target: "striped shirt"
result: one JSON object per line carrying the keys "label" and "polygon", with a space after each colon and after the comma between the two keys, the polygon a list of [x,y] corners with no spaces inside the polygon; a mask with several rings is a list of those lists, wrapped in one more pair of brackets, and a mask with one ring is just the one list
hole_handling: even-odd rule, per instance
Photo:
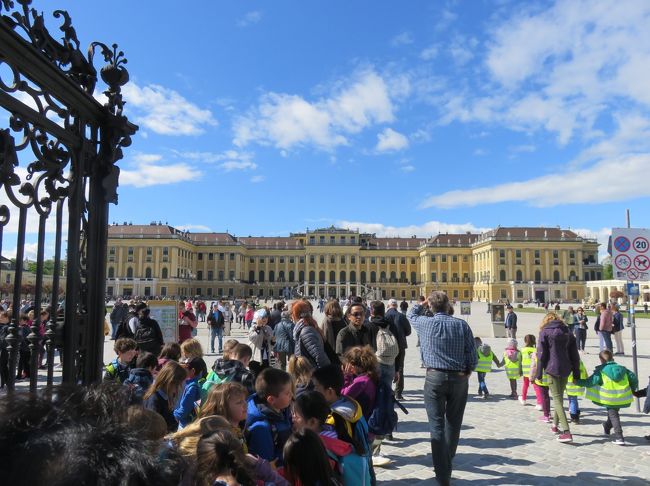
{"label": "striped shirt", "polygon": [[417,303],[409,311],[408,318],[418,334],[424,365],[429,368],[452,371],[463,371],[468,372],[475,369],[477,362],[477,354],[472,331],[467,322],[444,313],[437,313],[433,316],[423,316],[424,308]]}

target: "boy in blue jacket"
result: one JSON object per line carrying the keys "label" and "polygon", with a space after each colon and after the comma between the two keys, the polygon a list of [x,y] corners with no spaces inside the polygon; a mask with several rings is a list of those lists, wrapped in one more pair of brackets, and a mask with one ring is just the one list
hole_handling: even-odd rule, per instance
{"label": "boy in blue jacket", "polygon": [[291,375],[281,370],[273,368],[266,368],[258,376],[255,383],[255,393],[249,397],[245,433],[249,452],[263,458],[279,467],[283,465],[282,452],[285,443],[292,431],[292,423],[289,408],[293,397]]}
{"label": "boy in blue jacket", "polygon": [[201,358],[196,357],[188,361],[180,363],[187,369],[187,377],[184,390],[180,401],[173,413],[174,416],[179,423],[179,430],[188,425],[195,417],[196,402],[200,400],[200,387],[198,383],[201,375],[204,364]]}
{"label": "boy in blue jacket", "polygon": [[619,414],[619,410],[630,406],[633,400],[633,392],[638,388],[638,380],[636,374],[614,361],[613,354],[610,350],[602,350],[599,355],[601,364],[595,368],[594,373],[588,378],[575,381],[578,385],[587,387],[585,397],[594,403],[606,408],[608,417],[603,424],[604,434],[609,435],[613,428],[615,436],[613,443],[617,445],[625,445]]}

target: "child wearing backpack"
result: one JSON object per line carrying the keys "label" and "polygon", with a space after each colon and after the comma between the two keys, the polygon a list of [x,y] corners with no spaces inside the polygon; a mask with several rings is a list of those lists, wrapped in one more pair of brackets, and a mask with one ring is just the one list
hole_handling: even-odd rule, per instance
{"label": "child wearing backpack", "polygon": [[490,346],[487,344],[483,344],[480,337],[475,337],[474,339],[478,357],[478,362],[475,371],[476,371],[479,385],[478,392],[478,396],[484,399],[489,399],[489,391],[486,384],[485,379],[487,373],[491,372],[492,368],[492,361],[500,368],[501,364],[492,351]]}
{"label": "child wearing backpack", "polygon": [[103,378],[103,382],[119,382],[121,385],[129,376],[133,361],[137,354],[137,344],[133,339],[127,338],[118,338],[114,344],[114,350],[117,356],[112,362],[105,366],[105,372]]}
{"label": "child wearing backpack", "polygon": [[517,347],[517,341],[514,339],[509,339],[506,346],[500,366],[505,367],[506,375],[509,381],[511,390],[510,399],[518,399],[517,388],[517,379],[522,376],[522,365],[521,354]]}
{"label": "child wearing backpack", "polygon": [[249,450],[251,454],[257,455],[278,466],[282,466],[282,449],[291,432],[292,425],[289,407],[293,397],[291,376],[284,371],[274,368],[265,368],[256,379],[255,388],[256,392],[248,398],[248,404],[246,426],[246,436]]}
{"label": "child wearing backpack", "polygon": [[[585,388],[578,385],[575,382],[572,372],[568,377],[566,391],[568,397],[569,405],[570,421],[575,424],[579,424],[579,422],[581,411],[579,405],[578,397],[583,396],[585,392]],[[580,379],[587,379],[588,375],[583,362],[581,358],[579,362],[580,372]]]}
{"label": "child wearing backpack", "polygon": [[123,384],[130,387],[132,391],[132,397],[131,402],[134,404],[141,404],[145,393],[154,382],[153,372],[157,364],[157,359],[155,355],[147,352],[142,352],[138,357],[136,363],[136,367],[130,370],[129,377],[125,380]]}
{"label": "child wearing backpack", "polygon": [[249,453],[244,436],[242,426],[247,417],[247,391],[245,387],[239,383],[231,382],[220,384],[211,388],[200,409],[199,418],[215,415],[219,415],[227,419],[232,428],[232,432],[241,442],[245,453]]}
{"label": "child wearing backpack", "polygon": [[[309,429],[303,429],[302,431],[296,432],[289,437],[284,447],[283,452],[285,463],[282,472],[286,479],[294,486],[337,486],[341,484],[338,480],[328,461],[328,456],[324,446],[316,433]],[[347,484],[368,484],[366,483],[342,483]]]}
{"label": "child wearing backpack", "polygon": [[185,387],[180,401],[173,414],[179,425],[179,429],[183,428],[191,422],[195,417],[195,413],[196,404],[200,399],[200,388],[198,382],[201,376],[202,368],[204,364],[202,358],[193,358],[190,360],[187,358],[181,361],[181,365],[187,370],[187,377],[185,383]]}
{"label": "child wearing backpack", "polygon": [[625,445],[620,419],[619,410],[630,406],[633,400],[633,392],[638,388],[638,379],[636,375],[625,367],[615,362],[612,351],[607,349],[600,352],[599,357],[601,364],[595,368],[594,373],[587,379],[580,379],[575,382],[579,385],[587,387],[585,396],[595,404],[605,407],[607,411],[607,419],[603,424],[604,433],[609,436],[613,428],[615,438],[613,443],[617,445]]}
{"label": "child wearing backpack", "polygon": [[336,423],[336,414],[344,419],[347,433],[358,442],[369,464],[372,484],[375,484],[375,474],[372,465],[372,456],[369,436],[368,425],[364,417],[360,404],[353,399],[342,394],[344,382],[344,376],[340,367],[335,365],[327,365],[320,368],[315,369],[312,375],[312,381],[314,385],[314,390],[322,394],[332,411],[326,422],[333,427]]}
{"label": "child wearing backpack", "polygon": [[[521,354],[521,361],[523,380],[522,389],[519,398],[520,403],[525,406],[526,404],[528,390],[531,384],[530,376],[530,371],[532,359],[532,355],[536,353],[536,337],[531,334],[524,336],[524,347],[520,350]],[[538,407],[541,408],[541,398],[539,390],[533,383],[533,387],[536,397],[536,402]]]}
{"label": "child wearing backpack", "polygon": [[206,395],[213,385],[217,383],[232,382],[236,382],[242,384],[246,389],[249,395],[255,393],[255,376],[248,368],[252,355],[252,350],[247,344],[236,344],[232,349],[227,352],[224,349],[224,358],[217,359],[203,386]]}
{"label": "child wearing backpack", "polygon": [[295,431],[299,432],[308,428],[318,434],[328,454],[332,468],[342,480],[343,485],[370,485],[370,466],[362,446],[349,435],[344,418],[337,414],[332,415],[333,425],[327,424],[327,420],[331,413],[331,409],[323,395],[315,391],[308,391],[297,397],[294,403],[292,417]]}

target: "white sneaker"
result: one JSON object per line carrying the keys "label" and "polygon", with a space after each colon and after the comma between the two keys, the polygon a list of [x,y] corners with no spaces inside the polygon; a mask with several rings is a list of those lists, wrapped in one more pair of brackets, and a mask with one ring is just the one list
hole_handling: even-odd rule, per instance
{"label": "white sneaker", "polygon": [[392,463],[392,460],[384,456],[380,455],[374,455],[376,456],[372,456],[372,465],[375,467],[384,467]]}
{"label": "white sneaker", "polygon": [[535,408],[537,409],[535,410],[541,411],[543,410],[542,406],[538,404],[537,404]]}
{"label": "white sneaker", "polygon": [[521,396],[520,395],[518,399],[520,403],[520,404],[524,406],[526,405],[526,400]]}

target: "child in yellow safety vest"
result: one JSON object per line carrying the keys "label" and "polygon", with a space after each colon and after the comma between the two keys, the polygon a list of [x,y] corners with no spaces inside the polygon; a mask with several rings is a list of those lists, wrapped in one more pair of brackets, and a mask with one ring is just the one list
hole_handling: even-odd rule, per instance
{"label": "child in yellow safety vest", "polygon": [[619,414],[619,410],[630,406],[633,400],[633,392],[638,388],[638,378],[634,373],[623,366],[615,362],[611,350],[600,351],[599,357],[601,364],[595,368],[594,372],[589,378],[577,380],[577,385],[587,387],[585,396],[595,404],[605,407],[607,411],[607,419],[603,424],[604,434],[609,435],[613,428],[615,436],[613,443],[617,445],[625,445]]}
{"label": "child in yellow safety vest", "polygon": [[501,364],[505,369],[508,380],[509,379],[511,391],[510,398],[514,399],[518,399],[517,388],[517,379],[522,376],[522,357],[521,353],[517,348],[517,341],[514,339],[509,339],[506,346]]}
{"label": "child in yellow safety vest", "polygon": [[479,385],[478,392],[478,396],[484,399],[488,399],[489,393],[485,380],[486,373],[490,372],[492,368],[492,362],[494,362],[499,368],[501,365],[498,359],[492,351],[490,346],[482,343],[481,337],[475,337],[475,344],[477,349],[478,361],[476,369]]}
{"label": "child in yellow safety vest", "polygon": [[531,384],[530,372],[532,357],[536,352],[536,337],[531,334],[524,336],[524,347],[520,349],[523,380],[522,389],[519,398],[520,403],[525,406],[526,404],[528,389],[532,383],[535,394],[537,407],[541,411],[541,394],[539,390],[539,387],[534,384],[534,379]]}
{"label": "child in yellow safety vest", "polygon": [[[575,424],[579,424],[580,413],[581,413],[578,401],[578,397],[583,395],[585,391],[584,387],[582,387],[574,383],[573,374],[571,373],[568,378],[566,388],[566,392],[568,397],[569,403],[570,421]],[[584,364],[581,359],[579,363],[580,369],[580,379],[586,379],[588,375]]]}
{"label": "child in yellow safety vest", "polygon": [[536,379],[537,373],[538,360],[537,351],[531,355],[531,361],[529,379],[533,381],[536,392],[539,392],[539,398],[542,406],[537,408],[543,412],[542,416],[539,420],[545,423],[551,423],[550,412],[550,401],[548,377],[545,371],[543,371],[542,378],[541,380]]}

